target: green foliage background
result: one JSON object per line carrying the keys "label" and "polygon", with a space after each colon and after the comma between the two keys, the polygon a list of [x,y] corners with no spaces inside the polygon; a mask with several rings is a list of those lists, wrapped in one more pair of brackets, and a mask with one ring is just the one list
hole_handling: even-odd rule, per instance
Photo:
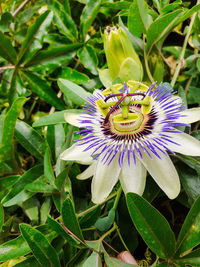
{"label": "green foliage background", "polygon": [[[119,251],[128,250],[133,253],[139,264],[145,266],[200,266],[200,158],[176,155],[173,159],[181,180],[182,190],[177,200],[170,201],[149,177],[143,198],[130,193],[125,197],[116,187],[105,202],[100,205],[94,205],[90,200],[90,181],[77,181],[76,177],[85,167],[60,160],[59,155],[79,137],[72,126],[65,123],[64,113],[70,112],[79,113],[85,97],[103,85],[99,77],[99,70],[107,67],[101,34],[107,25],[119,25],[128,33],[134,47],[139,56],[144,68],[144,82],[149,85],[155,81],[169,83],[183,100],[186,106],[197,107],[200,103],[200,76],[200,36],[199,1],[139,0],[116,1],[110,0],[69,0],[7,1],[0,1],[0,160],[0,261],[3,266],[103,266],[104,261],[109,266],[133,266],[119,261],[115,257]],[[182,130],[200,139],[199,121],[191,126]]]}

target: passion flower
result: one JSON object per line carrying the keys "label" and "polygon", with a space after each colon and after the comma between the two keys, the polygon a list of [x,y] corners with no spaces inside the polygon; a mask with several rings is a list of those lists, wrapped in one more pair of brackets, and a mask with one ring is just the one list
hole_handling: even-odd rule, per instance
{"label": "passion flower", "polygon": [[173,199],[180,193],[180,181],[176,170],[168,154],[176,152],[193,156],[200,156],[200,142],[196,139],[176,129],[177,126],[185,126],[200,119],[200,109],[184,110],[182,103],[179,97],[175,97],[172,89],[168,89],[162,84],[158,85],[154,84],[149,87],[139,82],[132,81],[128,81],[127,84],[120,84],[114,85],[102,91],[95,91],[93,95],[88,99],[88,103],[83,108],[85,113],[79,116],[66,114],[66,121],[83,129],[78,132],[85,136],[61,154],[61,159],[78,161],[83,164],[90,164],[90,166],[76,178],[82,179],[86,179],[93,176],[92,185],[92,201],[95,203],[100,203],[105,200],[119,179],[125,193],[132,192],[142,195],[145,187],[146,175],[146,169],[156,182],[169,198]]}

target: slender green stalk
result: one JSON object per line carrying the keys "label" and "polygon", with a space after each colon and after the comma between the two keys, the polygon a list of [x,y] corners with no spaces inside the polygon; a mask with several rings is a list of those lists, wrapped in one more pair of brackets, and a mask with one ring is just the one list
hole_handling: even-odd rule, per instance
{"label": "slender green stalk", "polygon": [[112,228],[103,235],[102,235],[100,239],[102,243],[103,239],[104,239],[114,231],[116,230],[116,224],[114,221],[114,224]]}
{"label": "slender green stalk", "polygon": [[105,200],[100,204],[97,204],[86,210],[78,214],[78,217],[81,217],[87,214],[95,209],[99,206],[103,204],[109,200],[113,198],[117,195],[118,192],[116,192],[111,195]]}
{"label": "slender green stalk", "polygon": [[[185,37],[182,49],[180,54],[179,61],[178,65],[177,66],[173,77],[171,83],[172,87],[174,86],[178,77],[182,64],[183,60],[184,60],[184,56],[187,45],[190,35],[193,25],[195,19],[196,13],[194,13],[191,18],[191,19],[188,29],[187,33]],[[198,0],[197,3],[198,5],[200,2],[200,0]]]}
{"label": "slender green stalk", "polygon": [[116,230],[121,241],[126,250],[130,252],[124,241],[120,232],[118,226],[116,226]]}
{"label": "slender green stalk", "polygon": [[154,83],[155,82],[153,77],[150,71],[148,63],[148,58],[146,54],[145,47],[145,39],[143,36],[143,40],[144,54],[144,59],[146,71],[149,79],[150,79],[151,83]]}

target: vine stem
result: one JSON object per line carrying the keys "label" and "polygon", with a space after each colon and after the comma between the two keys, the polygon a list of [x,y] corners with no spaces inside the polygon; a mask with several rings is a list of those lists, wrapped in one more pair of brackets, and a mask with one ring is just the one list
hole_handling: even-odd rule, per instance
{"label": "vine stem", "polygon": [[[192,16],[191,19],[188,29],[187,33],[185,37],[182,49],[180,54],[179,61],[178,65],[177,66],[171,82],[172,87],[174,86],[178,77],[183,61],[185,52],[190,35],[193,25],[196,15],[196,11]],[[197,3],[198,5],[200,2],[200,0],[198,0]]]}
{"label": "vine stem", "polygon": [[98,207],[99,206],[103,204],[114,197],[119,193],[117,192],[116,192],[111,195],[105,200],[101,203],[99,204],[97,204],[86,210],[78,214],[78,217],[81,217],[92,211]]}
{"label": "vine stem", "polygon": [[16,17],[21,10],[21,8],[22,10],[25,6],[29,1],[30,0],[25,0],[15,11],[14,10],[13,17]]}

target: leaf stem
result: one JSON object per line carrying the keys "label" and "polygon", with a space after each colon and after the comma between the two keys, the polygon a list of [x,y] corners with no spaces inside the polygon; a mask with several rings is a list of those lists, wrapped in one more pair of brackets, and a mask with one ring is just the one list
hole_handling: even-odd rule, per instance
{"label": "leaf stem", "polygon": [[113,227],[111,229],[101,236],[101,239],[100,237],[101,242],[109,235],[114,231],[115,231],[117,227],[116,228],[116,224],[114,221]]}
{"label": "leaf stem", "polygon": [[[183,62],[184,58],[184,56],[187,45],[190,35],[193,25],[195,19],[196,13],[194,13],[191,18],[191,19],[188,29],[187,33],[185,37],[182,49],[180,54],[179,61],[178,65],[177,66],[171,82],[172,88],[175,84],[177,79]],[[198,0],[197,3],[197,5],[200,1],[200,0]]]}
{"label": "leaf stem", "polygon": [[0,67],[0,72],[8,69],[15,69],[15,66],[11,65],[12,66],[8,66]]}
{"label": "leaf stem", "polygon": [[124,241],[120,232],[118,226],[116,226],[116,230],[122,243],[126,250],[130,252]]}

